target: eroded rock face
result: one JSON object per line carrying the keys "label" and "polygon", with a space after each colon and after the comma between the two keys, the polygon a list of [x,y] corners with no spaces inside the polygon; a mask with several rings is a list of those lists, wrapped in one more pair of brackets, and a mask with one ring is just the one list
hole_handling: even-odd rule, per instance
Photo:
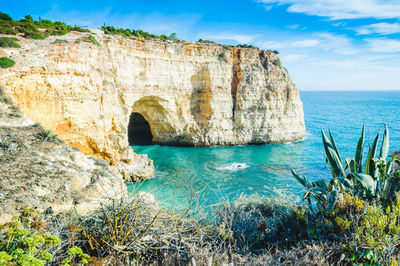
{"label": "eroded rock face", "polygon": [[50,141],[41,139],[39,135],[43,130],[41,126],[25,118],[7,97],[3,97],[0,89],[0,223],[8,221],[18,213],[17,208],[26,206],[43,211],[51,209],[52,212],[57,213],[75,209],[81,214],[86,214],[99,207],[101,202],[106,199],[121,197],[127,195],[127,188],[121,175],[117,175],[110,171],[107,162],[92,156],[85,155],[73,149],[68,145],[57,139]]}
{"label": "eroded rock face", "polygon": [[55,36],[39,41],[21,39],[21,49],[4,49],[5,53],[17,62],[14,67],[0,71],[0,84],[29,118],[54,131],[71,146],[78,147],[84,152],[107,160],[126,176],[140,179],[152,175],[152,163],[146,156],[134,154],[128,143],[128,124],[131,113],[136,112],[142,115],[150,125],[154,143],[198,146],[288,142],[303,138],[305,131],[302,104],[298,92],[285,69],[281,67],[278,56],[271,52],[247,48],[225,48],[219,45],[188,43],[170,43],[108,35],[96,30],[95,38],[101,43],[100,47],[90,43],[76,42],[84,34],[72,33],[61,37],[70,43],[54,44]]}

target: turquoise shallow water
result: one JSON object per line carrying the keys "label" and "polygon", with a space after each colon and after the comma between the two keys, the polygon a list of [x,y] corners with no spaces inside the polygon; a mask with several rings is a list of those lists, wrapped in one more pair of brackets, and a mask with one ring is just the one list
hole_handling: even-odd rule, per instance
{"label": "turquoise shallow water", "polygon": [[171,206],[177,207],[186,205],[193,198],[202,206],[218,203],[223,200],[233,200],[241,194],[251,194],[255,192],[271,196],[275,196],[273,188],[285,189],[291,191],[296,196],[300,196],[302,189],[290,174],[290,167],[306,174],[310,179],[323,178],[329,178],[329,170],[325,165],[320,133],[320,129],[331,129],[342,156],[346,158],[354,155],[355,146],[360,134],[363,122],[365,123],[367,144],[371,142],[379,130],[383,131],[383,123],[387,122],[390,132],[390,140],[391,150],[400,149],[400,116],[398,112],[400,105],[400,92],[378,91],[374,92],[301,92],[301,98],[303,102],[307,134],[305,139],[294,143],[284,144],[201,148],[179,147],[153,145],[149,146],[133,146],[135,152],[148,154],[149,158],[153,159],[156,170],[155,178],[139,184],[128,184],[131,191],[134,185],[138,191],[148,191],[156,194],[158,198]]}

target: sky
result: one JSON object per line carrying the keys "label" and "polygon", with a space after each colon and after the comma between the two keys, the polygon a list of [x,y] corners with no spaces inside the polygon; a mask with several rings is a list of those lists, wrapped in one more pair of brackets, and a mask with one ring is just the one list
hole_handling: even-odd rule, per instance
{"label": "sky", "polygon": [[64,21],[70,24],[91,28],[96,28],[104,24],[133,29],[140,29],[156,34],[166,34],[177,33],[178,38],[190,41],[196,41],[201,38],[227,44],[251,44],[265,50],[270,49],[279,51],[282,63],[286,67],[299,90],[400,90],[400,0],[239,0],[161,1],[157,0],[83,1],[32,1],[2,0],[0,11],[9,14],[15,19],[21,19],[28,13],[36,19],[41,18]]}

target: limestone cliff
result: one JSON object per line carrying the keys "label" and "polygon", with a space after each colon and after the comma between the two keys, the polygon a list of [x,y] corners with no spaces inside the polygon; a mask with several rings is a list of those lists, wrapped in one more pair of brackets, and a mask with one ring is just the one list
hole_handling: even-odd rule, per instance
{"label": "limestone cliff", "polygon": [[114,198],[126,195],[127,190],[122,177],[111,172],[106,161],[90,156],[86,156],[56,138],[49,140],[42,137],[43,130],[41,126],[26,119],[12,103],[9,98],[3,96],[0,87],[0,223],[9,221],[11,217],[18,214],[17,208],[25,206],[43,211],[47,210],[56,213],[71,210],[74,206],[79,213],[84,214],[99,207],[102,201],[109,198]]}
{"label": "limestone cliff", "polygon": [[81,41],[84,33],[73,33],[60,37],[69,43],[55,43],[55,36],[39,41],[20,38],[21,48],[0,51],[17,62],[13,68],[0,70],[0,84],[28,118],[52,130],[70,145],[80,148],[82,152],[106,159],[127,177],[143,178],[152,174],[152,163],[146,156],[134,154],[129,146],[127,129],[130,116],[133,112],[141,114],[149,123],[154,143],[198,146],[288,142],[301,139],[305,132],[302,105],[298,92],[285,69],[281,66],[278,56],[272,52],[249,48],[226,47],[219,45],[181,42],[175,43],[107,35],[95,30],[99,46]]}

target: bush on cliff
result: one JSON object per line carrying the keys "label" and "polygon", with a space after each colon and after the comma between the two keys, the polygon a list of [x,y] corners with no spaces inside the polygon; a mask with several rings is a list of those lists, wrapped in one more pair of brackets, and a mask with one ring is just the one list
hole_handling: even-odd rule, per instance
{"label": "bush on cliff", "polygon": [[9,15],[5,13],[1,12],[0,13],[0,20],[11,21],[12,19],[13,18]]}
{"label": "bush on cliff", "polygon": [[17,38],[4,37],[0,37],[0,47],[5,48],[20,48],[20,45],[16,42],[19,41]]}
{"label": "bush on cliff", "polygon": [[26,38],[39,39],[43,39],[49,36],[56,35],[64,35],[70,31],[91,32],[87,29],[84,29],[80,27],[68,25],[62,22],[56,21],[54,22],[50,20],[46,19],[44,20],[40,19],[36,21],[28,14],[25,18],[19,21],[7,20],[0,20],[0,34],[6,34],[15,35],[21,32]]}
{"label": "bush on cliff", "polygon": [[89,263],[90,256],[84,253],[81,248],[73,246],[67,249],[60,247],[61,241],[59,237],[48,233],[43,232],[46,226],[42,220],[39,212],[28,208],[20,208],[20,216],[13,218],[11,222],[0,225],[0,265],[44,265],[53,261],[60,263],[65,266],[72,262],[76,261],[83,265]]}
{"label": "bush on cliff", "polygon": [[4,69],[7,68],[11,67],[15,65],[15,61],[9,58],[5,57],[1,57],[0,60],[0,67]]}
{"label": "bush on cliff", "polygon": [[168,41],[166,40],[175,41],[175,42],[180,40],[177,37],[176,33],[173,33],[168,36],[164,34],[160,35],[160,36],[146,32],[142,30],[134,30],[136,29],[129,30],[131,29],[116,28],[112,26],[107,26],[105,23],[101,28],[104,32],[106,34],[113,34],[120,35],[124,37],[126,37],[133,36],[150,40],[157,40]]}

